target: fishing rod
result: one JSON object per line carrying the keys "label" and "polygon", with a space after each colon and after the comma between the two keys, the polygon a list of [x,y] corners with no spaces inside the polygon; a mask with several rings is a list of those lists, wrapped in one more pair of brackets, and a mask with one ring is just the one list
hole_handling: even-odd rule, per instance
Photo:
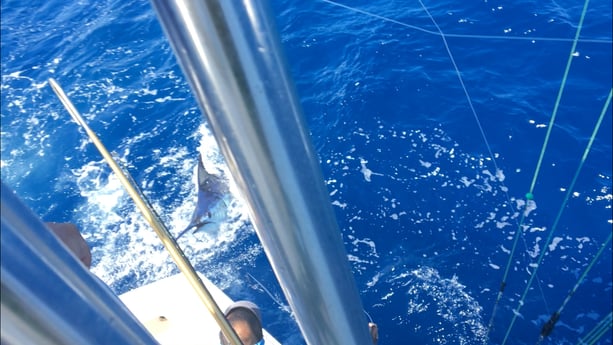
{"label": "fishing rod", "polygon": [[223,333],[230,342],[235,345],[242,345],[242,343],[225,317],[221,310],[187,258],[169,231],[155,211],[150,203],[142,193],[127,170],[121,168],[97,136],[90,128],[79,113],[58,83],[53,78],[49,78],[49,84],[71,116],[75,122],[83,128],[88,136],[102,155],[107,163],[119,179],[121,183],[135,203],[145,219],[151,226],[160,239],[173,260],[207,308],[221,329]]}

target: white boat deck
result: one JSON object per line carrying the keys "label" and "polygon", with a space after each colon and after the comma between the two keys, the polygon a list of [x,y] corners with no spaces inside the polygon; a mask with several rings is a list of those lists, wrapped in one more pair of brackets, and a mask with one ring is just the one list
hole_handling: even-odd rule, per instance
{"label": "white boat deck", "polygon": [[[219,344],[219,327],[186,279],[181,273],[141,287],[118,296],[136,317],[156,339],[161,344],[176,345]],[[199,276],[223,312],[233,301],[224,292],[203,276]],[[276,345],[281,344],[264,329],[264,337],[266,345]]]}

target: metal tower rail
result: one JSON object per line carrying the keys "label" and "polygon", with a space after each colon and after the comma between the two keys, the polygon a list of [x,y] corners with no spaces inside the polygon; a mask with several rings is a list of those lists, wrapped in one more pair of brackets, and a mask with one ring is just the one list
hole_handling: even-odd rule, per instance
{"label": "metal tower rail", "polygon": [[35,214],[23,204],[9,187],[2,183],[1,194],[1,251],[1,313],[0,324],[2,344],[56,344],[60,345],[107,344],[157,344],[157,342],[134,317],[112,291],[85,268],[45,226]]}
{"label": "metal tower rail", "polygon": [[267,255],[306,340],[310,344],[372,344],[356,285],[349,264],[316,156],[309,137],[279,43],[279,37],[263,0],[227,1],[191,0],[151,0],[194,94],[210,124],[236,182],[249,206],[251,218]]}

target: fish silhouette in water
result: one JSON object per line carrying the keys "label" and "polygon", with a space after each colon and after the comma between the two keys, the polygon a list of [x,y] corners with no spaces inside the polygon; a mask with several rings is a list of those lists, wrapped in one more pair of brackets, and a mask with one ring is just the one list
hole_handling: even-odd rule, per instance
{"label": "fish silhouette in water", "polygon": [[191,230],[195,232],[205,227],[205,225],[222,221],[226,218],[227,210],[226,197],[229,191],[228,186],[228,181],[222,176],[209,173],[204,167],[201,156],[199,156],[197,171],[197,201],[196,206],[191,218],[190,224],[175,237],[178,239],[186,233]]}

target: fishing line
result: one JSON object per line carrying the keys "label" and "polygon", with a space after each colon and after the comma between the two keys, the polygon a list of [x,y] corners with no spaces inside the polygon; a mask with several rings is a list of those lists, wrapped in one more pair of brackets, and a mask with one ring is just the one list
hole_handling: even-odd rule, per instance
{"label": "fishing line", "polygon": [[[543,248],[524,291],[516,309],[503,341],[501,345],[505,344],[508,337],[519,312],[524,303],[527,294],[530,288],[532,282],[541,263],[546,252],[546,248],[550,243],[559,221],[566,206],[573,192],[575,184],[591,149],[591,147],[605,115],[610,104],[613,92],[611,88],[607,99],[592,133],[592,134],[577,168],[560,208],[554,220],[552,227],[544,244]],[[589,1],[590,0],[586,0],[586,8]]]}
{"label": "fishing line", "polygon": [[527,211],[523,211],[517,228],[512,247],[505,269],[501,283],[499,289],[488,324],[487,335],[488,339],[493,326],[494,319],[497,312],[498,306],[503,294],[506,287],[506,282],[514,254],[516,249],[517,243],[522,233],[523,233],[521,224],[523,224],[524,219],[526,215]]}
{"label": "fishing line", "polygon": [[439,32],[446,50],[450,58],[452,64],[457,75],[463,91],[465,95],[469,106],[487,148],[489,155],[492,159],[492,160],[497,173],[499,170],[492,151],[489,142],[486,137],[485,133],[475,109],[471,98],[465,85],[459,69],[451,52],[444,34],[426,7],[421,0],[419,0],[419,3],[430,18],[435,26]]}
{"label": "fishing line", "polygon": [[[590,39],[579,39],[580,32],[587,9],[588,1],[586,1],[584,7],[578,29],[574,38],[536,37],[524,37],[458,34],[444,34],[421,0],[419,2],[430,18],[439,32],[429,30],[370,12],[346,5],[330,0],[321,0],[324,2],[375,18],[396,24],[425,33],[440,36],[450,57],[478,126],[489,152],[490,156],[497,171],[499,170],[486,137],[456,63],[445,38],[447,37],[464,38],[487,39],[516,40],[529,40],[533,41],[537,40],[548,41],[572,42],[573,44],[560,90],[559,90],[553,113],[546,136],[545,142],[542,149],[530,190],[526,195],[526,207],[520,219],[509,259],[505,269],[504,277],[501,283],[499,291],[488,327],[488,335],[489,335],[497,309],[498,305],[503,293],[510,268],[519,237],[523,234],[522,228],[524,220],[528,213],[528,207],[533,201],[533,192],[536,181],[549,138],[561,99],[575,49],[578,42],[601,43],[611,44],[612,40]],[[546,305],[546,309],[548,309],[541,285],[539,280],[537,280],[541,294]],[[533,279],[537,276],[536,271],[538,264],[533,272],[528,286],[530,286]],[[516,313],[505,337],[505,343],[511,327],[517,315]],[[508,194],[505,192],[509,204],[511,204]],[[520,302],[521,306],[523,303],[524,296]],[[525,246],[528,246],[522,236]],[[543,251],[539,263],[542,259]]]}
{"label": "fishing line", "polygon": [[[547,37],[529,36],[531,37],[513,36],[491,35],[457,34],[450,34],[448,33],[443,35],[449,37],[457,38],[499,40],[545,41],[556,42],[571,42],[574,40],[570,38]],[[408,28],[425,33],[438,36],[443,36],[441,32],[434,31],[426,29],[387,17],[371,12],[343,4],[330,0],[320,0],[323,2],[375,18],[402,26]],[[608,39],[597,39],[583,38],[580,42],[585,43],[612,44],[613,40]]]}
{"label": "fishing line", "polygon": [[[490,145],[475,109],[473,105],[472,100],[464,83],[461,74],[449,47],[444,34],[426,7],[421,0],[419,2],[439,32],[444,44],[446,50],[452,63],[463,90],[472,113],[488,151],[489,155],[496,170],[496,172],[500,171]],[[492,315],[488,324],[487,337],[488,337],[493,325],[494,317],[497,311],[497,307],[506,286],[506,281],[510,267],[516,248],[519,237],[524,233],[521,229],[523,221],[529,210],[525,210],[522,214],[515,237],[509,258],[496,300],[494,304]],[[503,192],[509,205],[512,205],[511,199],[506,190],[508,190],[502,180],[501,182]],[[549,310],[542,288],[540,284],[540,280],[537,280],[542,299],[548,312]],[[525,247],[527,248],[526,240],[522,237]],[[527,209],[530,204],[530,199],[526,204]]]}
{"label": "fishing line", "polygon": [[529,191],[532,195],[543,159],[553,127],[558,111],[566,84],[568,76],[576,48],[583,23],[589,2],[589,0],[586,0],[584,6],[572,46],[562,80],[557,96],[544,141],[533,178]]}
{"label": "fishing line", "polygon": [[599,250],[576,283],[566,297],[561,306],[551,317],[545,324],[542,329],[540,335],[539,340],[537,344],[541,342],[545,338],[550,335],[562,312],[566,305],[570,300],[573,295],[584,280],[587,275],[595,263],[597,262],[604,250],[611,240],[613,233],[610,233],[606,241],[602,245]]}
{"label": "fishing line", "polygon": [[[282,310],[290,314],[293,314],[292,309],[285,305],[264,286],[260,281],[251,274],[247,272],[247,276],[253,280],[254,280],[257,285],[264,290],[265,293],[270,297],[272,301],[278,305]],[[374,322],[370,314],[364,309],[363,310],[369,321],[369,323],[373,323],[374,325]]]}
{"label": "fishing line", "polygon": [[581,339],[579,341],[576,345],[587,345],[585,344],[591,345],[595,344],[607,331],[613,327],[613,319],[612,312],[608,312],[610,313],[605,317],[587,334]]}
{"label": "fishing line", "polygon": [[[589,0],[586,0],[582,11],[580,19],[569,55],[568,60],[554,107],[545,138],[539,157],[529,191],[526,195],[526,203],[530,202],[534,197],[533,193],[535,184],[538,177],[545,152],[555,120],[561,99],[567,80],[567,79],[574,56],[574,54],[583,24],[589,3]],[[524,294],[520,302],[522,302],[536,274],[536,272],[545,252],[543,251],[525,289]],[[512,327],[515,321],[521,305],[521,303],[513,317],[502,344],[504,345]],[[544,250],[551,239],[555,227],[552,227],[549,234],[547,242],[543,247]],[[522,231],[524,217],[523,215],[519,224],[518,232]],[[509,257],[509,264],[512,259],[513,251]],[[591,147],[591,140],[588,146]],[[599,127],[599,121],[596,127]],[[581,162],[580,167],[584,164]],[[570,187],[569,192],[573,189]],[[601,114],[602,119],[603,114]],[[576,175],[578,175],[578,170]],[[569,193],[567,193],[568,198]],[[494,315],[492,315],[493,320]]]}
{"label": "fishing line", "polygon": [[249,273],[247,273],[248,277],[249,277],[255,281],[257,285],[259,285],[270,298],[275,303],[284,311],[290,314],[292,314],[293,313],[291,309],[280,301],[278,297],[274,296],[261,282],[252,275]]}
{"label": "fishing line", "polygon": [[[526,193],[526,205],[533,201],[534,196],[533,192],[540,170],[544,156],[558,111],[569,72],[574,55],[589,2],[589,0],[585,0],[583,9],[573,42],[559,91],[555,103],[543,144],[528,193]],[[514,242],[513,249],[509,258],[503,279],[493,310],[488,329],[488,334],[492,327],[497,307],[503,293],[511,261],[514,255],[517,240],[522,230],[525,217],[525,211],[520,220],[519,225]],[[535,267],[528,284],[527,290],[531,284],[537,269]],[[512,326],[517,316],[515,313],[510,326],[505,337],[505,341]],[[549,238],[551,238],[552,232],[550,232]],[[543,248],[546,248],[547,243]],[[519,312],[519,306],[517,312]]]}

